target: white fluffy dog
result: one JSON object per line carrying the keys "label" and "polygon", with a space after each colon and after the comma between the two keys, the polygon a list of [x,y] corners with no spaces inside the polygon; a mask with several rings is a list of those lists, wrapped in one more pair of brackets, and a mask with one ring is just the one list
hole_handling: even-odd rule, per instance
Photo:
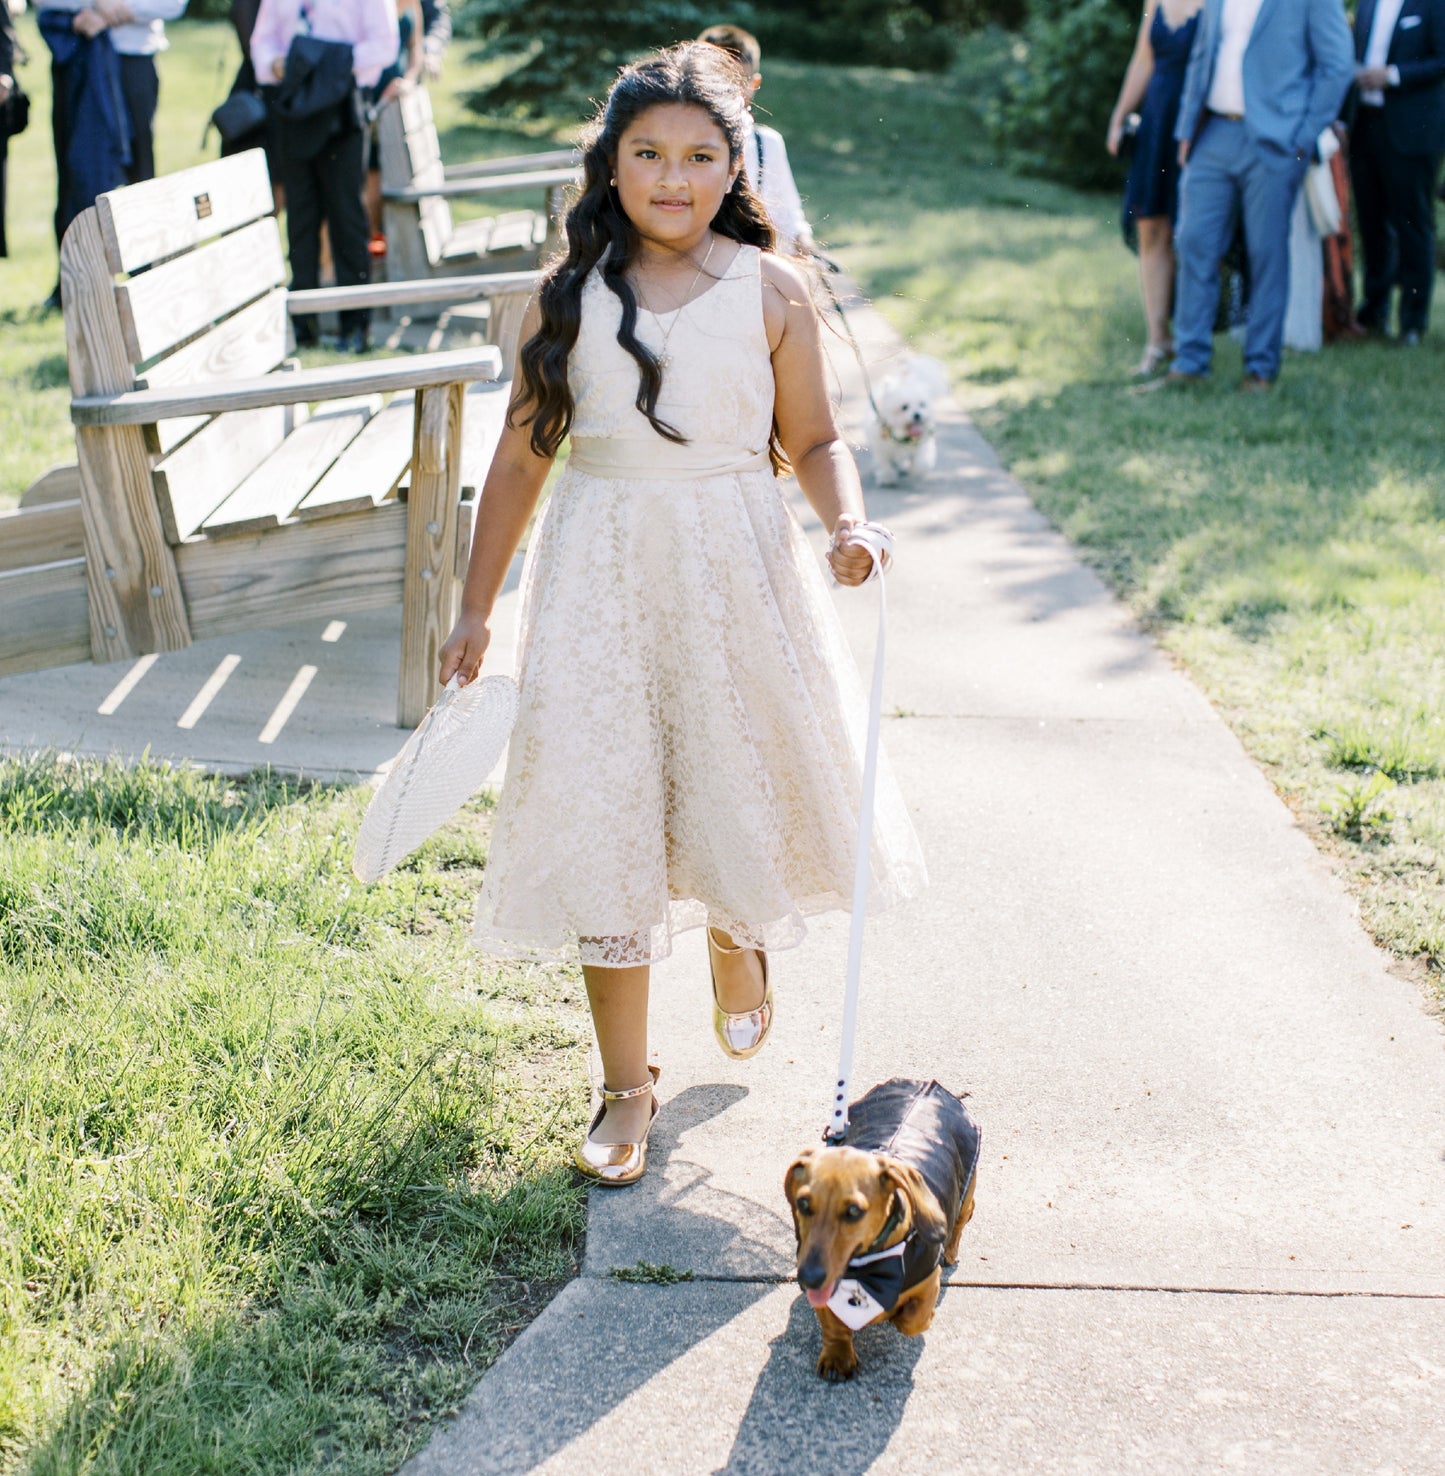
{"label": "white fluffy dog", "polygon": [[869,420],[869,441],[873,456],[877,484],[886,486],[927,474],[936,466],[936,404],[949,393],[946,369],[937,359],[918,354],[907,354],[874,386],[873,394],[874,415]]}

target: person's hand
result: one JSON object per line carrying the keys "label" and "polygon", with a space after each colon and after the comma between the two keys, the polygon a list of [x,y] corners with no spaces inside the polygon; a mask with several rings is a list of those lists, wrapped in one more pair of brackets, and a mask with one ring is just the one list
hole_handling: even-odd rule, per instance
{"label": "person's hand", "polygon": [[1110,120],[1106,136],[1106,150],[1112,156],[1118,156],[1122,141],[1124,125],[1124,121],[1119,115],[1113,115]]}
{"label": "person's hand", "polygon": [[1188,140],[1180,140],[1178,147],[1178,162],[1181,168],[1186,165],[1190,151],[1190,144]]}
{"label": "person's hand", "polygon": [[12,76],[8,75],[0,75],[0,105],[3,105],[8,100],[12,93],[14,85]]}
{"label": "person's hand", "polygon": [[135,17],[133,12],[124,0],[93,0],[94,8],[104,20],[107,26],[116,26],[134,21]]}
{"label": "person's hand", "polygon": [[475,680],[491,638],[487,619],[464,609],[440,651],[439,681],[444,686],[455,674],[460,674],[463,687]]}
{"label": "person's hand", "polygon": [[279,81],[283,79],[285,70],[285,57],[278,57],[273,60],[271,67],[271,72],[273,79]]}
{"label": "person's hand", "polygon": [[401,96],[410,89],[410,85],[405,77],[394,77],[385,87],[377,100],[379,106]]}
{"label": "person's hand", "polygon": [[437,81],[441,77],[443,61],[443,53],[440,49],[424,48],[422,62],[423,76],[430,81]]}
{"label": "person's hand", "polygon": [[852,528],[862,520],[852,515],[844,514],[837,521],[828,555],[828,562],[834,577],[840,585],[856,587],[867,581],[873,569],[872,555],[864,545],[850,542],[849,535]]}
{"label": "person's hand", "polygon": [[72,23],[72,31],[92,40],[107,28],[106,20],[94,10],[86,9],[75,13]]}
{"label": "person's hand", "polygon": [[1387,66],[1360,67],[1356,72],[1355,80],[1360,89],[1374,91],[1383,90],[1389,86],[1389,75]]}

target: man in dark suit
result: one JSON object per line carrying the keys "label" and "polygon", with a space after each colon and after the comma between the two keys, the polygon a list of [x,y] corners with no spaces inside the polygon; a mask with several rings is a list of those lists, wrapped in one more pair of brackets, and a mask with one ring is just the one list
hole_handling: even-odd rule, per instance
{"label": "man in dark suit", "polygon": [[1399,331],[1402,344],[1417,345],[1427,328],[1435,268],[1434,187],[1445,142],[1445,0],[1361,0],[1354,30],[1356,60],[1354,125],[1351,131],[1350,164],[1364,257],[1364,298],[1356,316],[1368,330],[1388,332],[1392,288],[1400,284]]}

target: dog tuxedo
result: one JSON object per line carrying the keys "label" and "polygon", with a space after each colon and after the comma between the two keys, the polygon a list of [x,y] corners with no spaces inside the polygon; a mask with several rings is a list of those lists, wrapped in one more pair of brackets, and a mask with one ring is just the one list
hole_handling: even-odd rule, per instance
{"label": "dog tuxedo", "polygon": [[[871,1248],[848,1262],[847,1275],[840,1279],[827,1307],[853,1332],[880,1316],[888,1314],[906,1290],[924,1281],[939,1264],[976,1171],[982,1134],[958,1098],[935,1081],[892,1079],[876,1086],[851,1108],[845,1145],[901,1161],[917,1169],[946,1217],[947,1227],[943,1238],[927,1239],[915,1224],[903,1241],[882,1250]],[[904,1211],[896,1191],[889,1218],[874,1245],[885,1243],[902,1223]]]}

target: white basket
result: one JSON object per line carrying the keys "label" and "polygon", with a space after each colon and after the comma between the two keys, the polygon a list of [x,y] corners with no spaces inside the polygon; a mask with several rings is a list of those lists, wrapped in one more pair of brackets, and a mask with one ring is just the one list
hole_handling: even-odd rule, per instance
{"label": "white basket", "polygon": [[518,711],[519,693],[515,680],[506,676],[491,676],[461,688],[454,677],[402,749],[372,801],[358,831],[353,860],[353,872],[363,882],[373,882],[384,876],[446,823],[485,782],[505,748]]}

